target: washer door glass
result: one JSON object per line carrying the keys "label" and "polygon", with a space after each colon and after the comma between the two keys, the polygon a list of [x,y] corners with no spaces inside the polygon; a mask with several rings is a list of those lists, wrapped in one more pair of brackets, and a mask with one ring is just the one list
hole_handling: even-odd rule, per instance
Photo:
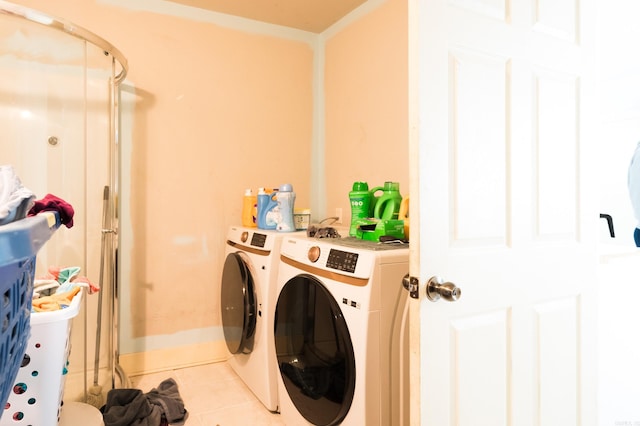
{"label": "washer door glass", "polygon": [[227,347],[232,354],[245,353],[250,353],[253,349],[256,326],[257,303],[255,295],[254,279],[245,261],[239,253],[229,253],[226,258],[222,275],[221,290],[221,309],[223,330]]}
{"label": "washer door glass", "polygon": [[350,408],[355,388],[355,359],[349,331],[341,310],[335,299],[317,278],[304,274],[295,277],[287,282],[280,293],[276,307],[275,328],[275,341],[277,358],[281,376],[290,398],[299,412],[306,420],[315,425],[334,425],[342,422]]}

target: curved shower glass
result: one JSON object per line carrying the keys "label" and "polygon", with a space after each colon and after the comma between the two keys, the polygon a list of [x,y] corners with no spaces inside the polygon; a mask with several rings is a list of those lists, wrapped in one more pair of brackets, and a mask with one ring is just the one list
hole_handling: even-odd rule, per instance
{"label": "curved shower glass", "polygon": [[[80,266],[84,275],[97,284],[100,280],[101,261],[106,260],[103,288],[102,333],[100,353],[101,385],[108,389],[115,384],[114,363],[117,358],[114,329],[116,314],[115,292],[116,208],[118,185],[118,116],[119,85],[127,74],[127,61],[116,48],[100,37],[67,21],[0,0],[0,130],[0,164],[11,164],[25,186],[36,194],[37,200],[51,193],[70,203],[75,211],[73,228],[61,228],[38,254],[36,276],[45,273],[50,266]],[[67,384],[70,398],[78,400],[86,393],[87,380],[82,374],[87,364],[93,370],[93,360],[98,309],[97,296],[88,296],[84,311],[86,328],[79,324],[73,327],[71,342],[73,348]],[[102,223],[104,187],[110,187],[107,230]],[[108,235],[107,253],[101,260],[101,240],[105,231]]]}

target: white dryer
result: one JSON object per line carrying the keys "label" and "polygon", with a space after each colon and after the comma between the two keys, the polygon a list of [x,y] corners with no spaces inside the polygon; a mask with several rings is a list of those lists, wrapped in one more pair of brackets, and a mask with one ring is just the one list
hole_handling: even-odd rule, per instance
{"label": "white dryer", "polygon": [[408,295],[401,282],[409,270],[409,249],[351,239],[322,239],[287,237],[282,241],[278,279],[274,339],[278,369],[278,387],[280,410],[284,423],[289,425],[408,425],[408,330],[407,323]]}
{"label": "white dryer", "polygon": [[231,226],[228,232],[225,247],[225,260],[221,283],[221,319],[226,344],[230,353],[229,364],[267,409],[271,411],[278,411],[277,381],[277,367],[274,347],[273,334],[276,293],[276,283],[280,244],[285,234],[253,228]]}

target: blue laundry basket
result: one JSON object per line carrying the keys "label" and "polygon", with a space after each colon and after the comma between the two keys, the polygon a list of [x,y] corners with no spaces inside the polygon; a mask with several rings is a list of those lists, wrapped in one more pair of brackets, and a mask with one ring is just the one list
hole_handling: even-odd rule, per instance
{"label": "blue laundry basket", "polygon": [[58,212],[45,212],[37,215],[0,226],[0,418],[6,404],[24,355],[26,347],[30,334],[30,317],[35,269],[36,257],[38,251],[50,238],[60,225],[60,220]]}

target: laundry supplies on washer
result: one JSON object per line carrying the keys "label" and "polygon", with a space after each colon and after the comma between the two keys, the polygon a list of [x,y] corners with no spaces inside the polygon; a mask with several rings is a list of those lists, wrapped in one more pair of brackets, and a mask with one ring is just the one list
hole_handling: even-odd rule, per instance
{"label": "laundry supplies on washer", "polygon": [[[399,189],[399,183],[387,181],[382,187],[377,187],[372,189],[371,192],[373,198],[372,209],[372,218],[385,219],[389,220],[394,219],[398,219],[398,215],[402,198]],[[379,191],[383,191],[379,197],[374,195]]]}
{"label": "laundry supplies on washer", "polygon": [[351,219],[349,233],[350,236],[355,237],[361,220],[365,220],[370,217],[372,194],[369,190],[367,182],[353,182],[352,189],[349,193],[349,197],[351,209]]}
{"label": "laundry supplies on washer", "polygon": [[[406,230],[408,231],[408,200],[405,204],[399,189],[399,182],[386,181],[383,186],[373,188],[369,191],[367,182],[354,182],[352,189],[349,193],[349,197],[351,208],[351,218],[349,232],[349,236],[365,240],[378,242],[390,238],[405,241],[408,237]],[[398,216],[404,204],[403,217]],[[375,195],[380,192],[380,195]],[[404,218],[407,220],[406,224]]]}
{"label": "laundry supplies on washer", "polygon": [[275,230],[277,226],[276,216],[278,204],[274,194],[265,190],[266,188],[260,187],[257,196],[257,228],[265,230]]}
{"label": "laundry supplies on washer", "polygon": [[294,207],[296,195],[291,184],[284,184],[279,187],[278,191],[276,194],[276,198],[278,205],[278,215],[276,219],[276,230],[282,232],[292,232],[297,231],[294,222]]}
{"label": "laundry supplies on washer", "polygon": [[279,188],[271,192],[262,187],[259,190],[257,196],[257,228],[265,230],[276,230],[280,232],[296,232],[296,227],[294,220],[294,207],[296,195],[291,184],[287,183],[279,186]]}
{"label": "laundry supplies on washer", "polygon": [[242,220],[242,225],[245,227],[257,227],[257,196],[253,194],[252,189],[246,189],[244,195],[243,199]]}

